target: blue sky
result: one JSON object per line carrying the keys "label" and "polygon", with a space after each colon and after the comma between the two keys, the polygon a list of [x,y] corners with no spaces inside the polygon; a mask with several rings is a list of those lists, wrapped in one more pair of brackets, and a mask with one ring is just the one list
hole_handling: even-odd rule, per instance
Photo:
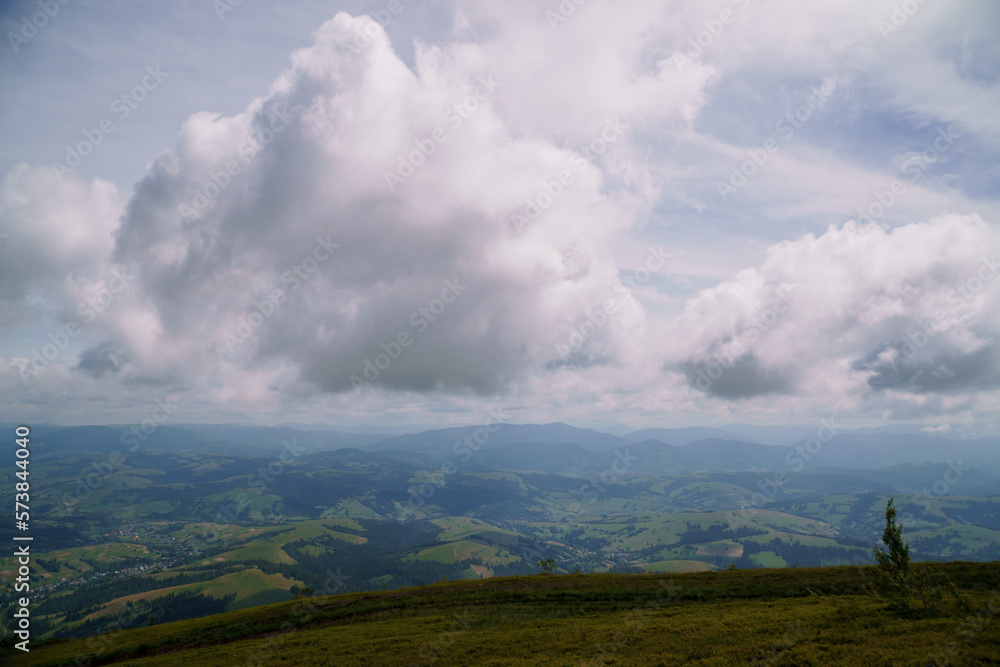
{"label": "blue sky", "polygon": [[[5,421],[104,422],[139,420],[164,396],[179,402],[179,421],[473,423],[490,407],[503,405],[513,421],[677,426],[734,422],[811,423],[838,410],[858,426],[904,421],[996,433],[1000,379],[1000,282],[992,278],[1000,209],[1000,8],[986,0],[931,2],[653,1],[642,5],[467,2],[241,2],[4,2],[0,70],[6,100],[0,115],[0,369]],[[68,152],[83,146],[79,166],[64,169]]]}

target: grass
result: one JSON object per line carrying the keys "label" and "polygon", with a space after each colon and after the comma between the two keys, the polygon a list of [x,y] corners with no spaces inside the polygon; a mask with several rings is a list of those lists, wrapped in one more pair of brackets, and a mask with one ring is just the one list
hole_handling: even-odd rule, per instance
{"label": "grass", "polygon": [[250,568],[241,572],[236,572],[221,576],[206,583],[192,584],[191,588],[213,597],[222,597],[226,595],[236,593],[236,604],[251,596],[275,590],[288,590],[294,585],[302,586],[303,582],[289,579],[280,574],[266,574],[256,568]]}
{"label": "grass", "polygon": [[91,664],[159,665],[282,664],[292,665],[449,664],[504,665],[731,665],[753,663],[772,665],[921,665],[950,650],[949,664],[996,664],[1000,651],[1000,606],[1000,563],[951,563],[920,566],[944,570],[972,600],[974,623],[966,613],[953,612],[913,621],[888,615],[880,602],[863,595],[866,568],[847,567],[730,571],[658,575],[543,575],[442,583],[418,588],[340,595],[287,602],[81,640],[37,643],[16,662],[26,665],[64,665],[84,654]]}
{"label": "grass", "polygon": [[318,519],[297,522],[287,525],[293,529],[283,532],[276,531],[273,536],[264,536],[236,549],[220,554],[220,558],[229,561],[252,559],[259,559],[279,563],[290,564],[296,562],[283,549],[284,545],[302,539],[313,538],[324,535],[356,544],[367,542],[366,537],[329,529],[326,525],[334,525],[351,528],[360,529],[360,525],[349,519]]}
{"label": "grass", "polygon": [[[94,569],[90,563],[98,563],[104,570],[112,568],[126,559],[142,559],[152,562],[160,555],[143,545],[125,542],[110,542],[104,544],[82,547],[77,547],[49,552],[41,555],[42,559],[48,562],[56,561],[60,564],[60,569],[50,572],[46,571],[40,575],[46,579],[56,579],[60,577],[66,577],[77,576],[81,573],[90,571]],[[39,566],[39,570],[44,569]]]}
{"label": "grass", "polygon": [[666,560],[642,564],[643,568],[649,571],[659,573],[673,573],[712,571],[717,567],[702,561],[690,560]]}

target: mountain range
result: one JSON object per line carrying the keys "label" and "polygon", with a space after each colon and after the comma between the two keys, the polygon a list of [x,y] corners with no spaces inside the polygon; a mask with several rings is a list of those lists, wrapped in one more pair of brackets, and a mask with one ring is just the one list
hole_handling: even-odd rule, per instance
{"label": "mountain range", "polygon": [[[666,428],[646,428],[620,436],[557,422],[548,424],[501,424],[444,428],[394,435],[375,432],[343,432],[323,424],[266,426],[197,424],[161,425],[143,430],[142,426],[61,426],[49,424],[32,427],[35,443],[53,451],[87,452],[194,451],[199,453],[262,457],[319,455],[344,450],[374,453],[406,452],[429,468],[451,461],[470,470],[486,468],[564,473],[606,469],[618,457],[631,473],[656,474],[700,471],[777,471],[800,472],[805,469],[833,468],[873,470],[906,465],[947,464],[967,470],[974,464],[986,473],[1000,473],[1000,439],[952,437],[926,434],[906,425],[878,429],[864,428],[832,432],[804,426],[773,427],[753,426]],[[0,428],[12,431],[16,424],[0,424]]]}

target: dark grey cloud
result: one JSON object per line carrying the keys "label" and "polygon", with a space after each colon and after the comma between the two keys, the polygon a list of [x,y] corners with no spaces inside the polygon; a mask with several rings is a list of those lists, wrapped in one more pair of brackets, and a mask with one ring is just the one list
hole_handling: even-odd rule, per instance
{"label": "dark grey cloud", "polygon": [[94,378],[100,378],[107,374],[114,374],[118,372],[124,363],[118,348],[114,343],[106,342],[89,348],[82,352],[76,368]]}
{"label": "dark grey cloud", "polygon": [[875,390],[902,390],[920,394],[933,393],[954,393],[958,392],[995,389],[1000,387],[1000,344],[991,343],[969,353],[952,347],[937,346],[933,349],[916,348],[911,342],[903,340],[881,343],[867,354],[852,363],[852,370],[872,373],[866,382]]}
{"label": "dark grey cloud", "polygon": [[685,376],[690,387],[710,395],[726,399],[744,399],[773,394],[789,393],[794,387],[792,378],[783,370],[764,367],[759,359],[752,352],[748,352],[731,361],[722,362],[717,358],[705,360],[694,360],[681,363],[677,367]]}

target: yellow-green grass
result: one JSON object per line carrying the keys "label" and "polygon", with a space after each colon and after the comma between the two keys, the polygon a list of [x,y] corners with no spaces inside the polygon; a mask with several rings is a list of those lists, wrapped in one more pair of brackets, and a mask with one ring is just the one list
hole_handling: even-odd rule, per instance
{"label": "yellow-green grass", "polygon": [[[993,530],[988,528],[963,524],[952,524],[928,530],[906,531],[907,541],[912,541],[922,538],[933,538],[945,533],[952,535],[957,534],[956,538],[967,551],[975,551],[980,548],[1000,543],[1000,531]],[[953,555],[945,552],[945,556]]]}
{"label": "yellow-green grass", "polygon": [[[333,530],[325,526],[336,524],[337,519],[318,519],[314,520],[295,522],[292,530],[262,537],[236,549],[222,553],[216,558],[228,561],[237,560],[260,559],[278,563],[290,564],[296,561],[283,549],[284,545],[294,541],[322,536],[329,536],[355,544],[361,544],[367,541],[366,537]],[[352,520],[349,525],[358,525]]]}
{"label": "yellow-green grass", "polygon": [[214,597],[221,597],[231,594],[236,594],[236,603],[252,595],[275,589],[289,590],[293,585],[304,586],[302,581],[287,578],[280,574],[267,574],[256,568],[250,568],[241,572],[231,573],[222,576],[205,583],[196,584],[192,587],[206,595]]}
{"label": "yellow-green grass", "polygon": [[189,584],[158,589],[116,598],[109,601],[102,606],[99,610],[92,613],[83,618],[82,621],[88,621],[120,613],[130,601],[133,603],[142,600],[150,600],[191,589],[197,584]]}
{"label": "yellow-green grass", "polygon": [[431,522],[443,529],[438,538],[442,540],[453,540],[466,538],[472,535],[495,534],[518,537],[517,532],[499,528],[478,519],[466,517],[447,517],[449,518],[436,519]]}
{"label": "yellow-green grass", "polygon": [[951,609],[923,619],[903,619],[886,612],[884,603],[862,594],[865,569],[849,567],[730,571],[663,575],[543,575],[445,583],[396,591],[357,593],[282,603],[83,640],[37,643],[17,660],[24,665],[63,665],[82,655],[93,664],[184,666],[238,664],[313,665],[406,665],[410,664],[503,665],[745,665],[757,660],[769,665],[924,665],[945,650],[953,651],[948,664],[996,664],[1000,647],[1000,563],[951,563],[929,567],[947,572],[967,594],[980,619],[971,625],[966,613]]}
{"label": "yellow-green grass", "polygon": [[[774,530],[770,530],[766,535],[750,536],[752,537],[742,538],[746,541],[753,541],[759,543],[768,543],[777,538],[781,541],[789,544],[797,542],[804,546],[817,547],[827,547],[850,548],[839,543],[834,539],[810,535],[797,534]],[[867,552],[869,549],[862,549]]]}
{"label": "yellow-green grass", "polygon": [[693,499],[697,498],[703,501],[708,500],[716,504],[722,499],[729,501],[745,499],[750,493],[746,488],[723,482],[694,482],[672,490],[668,496],[674,500],[683,499]]}
{"label": "yellow-green grass", "polygon": [[119,506],[109,512],[110,515],[116,518],[124,520],[133,520],[154,517],[161,515],[165,516],[176,510],[172,502],[165,500],[155,501],[138,503],[130,505]]}
{"label": "yellow-green grass", "polygon": [[639,564],[645,571],[657,573],[683,573],[711,571],[718,568],[713,565],[702,561],[677,559],[679,560],[666,560]]}
{"label": "yellow-green grass", "polygon": [[356,498],[350,498],[339,502],[323,512],[322,517],[341,517],[371,519],[381,519],[382,515]]}
{"label": "yellow-green grass", "polygon": [[133,475],[123,474],[119,474],[107,478],[104,482],[107,488],[143,488],[154,485],[153,481],[147,478]]}
{"label": "yellow-green grass", "polygon": [[505,550],[477,542],[465,540],[459,540],[422,550],[411,558],[415,560],[433,561],[450,564],[479,557],[484,563],[498,564],[514,562],[518,559]]}
{"label": "yellow-green grass", "polygon": [[[561,526],[565,531],[584,527],[583,538],[597,537],[605,541],[607,550],[628,549],[639,549],[658,544],[668,549],[679,542],[689,525],[701,528],[721,524],[727,525],[734,512],[730,511],[692,514],[675,513],[666,515],[655,513],[644,513],[628,518],[611,518],[581,521]],[[762,509],[755,509],[742,513],[737,512],[737,526],[759,529],[770,533],[767,537],[757,538],[766,541],[777,537],[789,536],[786,541],[798,540],[803,544],[834,545],[833,537],[837,535],[837,528],[827,523],[803,517]],[[539,526],[550,527],[557,524],[539,522]]]}
{"label": "yellow-green grass", "polygon": [[[780,531],[836,538],[839,532],[836,526],[825,522],[771,510],[755,508],[750,515],[752,518],[751,525],[774,529]],[[737,512],[737,518],[741,517],[741,513]]]}
{"label": "yellow-green grass", "polygon": [[59,578],[70,576],[76,576],[80,573],[90,571],[94,569],[84,560],[100,563],[103,569],[113,568],[116,563],[124,562],[124,559],[142,559],[152,561],[159,557],[158,553],[143,545],[125,542],[110,542],[103,544],[65,549],[40,554],[36,557],[47,562],[56,560],[60,565],[60,569],[55,571],[45,571],[43,567],[36,562],[33,567],[45,579]]}
{"label": "yellow-green grass", "polygon": [[719,556],[738,558],[743,555],[743,545],[731,540],[718,540],[720,541],[711,542],[698,545],[696,552],[698,555]]}
{"label": "yellow-green grass", "polygon": [[[526,491],[533,487],[529,487],[523,480],[521,476],[514,472],[474,472],[466,473],[466,477],[493,480],[502,480],[511,482],[518,485],[520,489]],[[526,470],[531,468],[527,467]]]}
{"label": "yellow-green grass", "polygon": [[769,551],[762,551],[750,556],[750,560],[762,567],[778,568],[787,566],[788,564],[784,559],[773,552]]}
{"label": "yellow-green grass", "polygon": [[207,596],[219,598],[232,594],[237,595],[231,608],[241,608],[241,604],[245,599],[267,591],[278,590],[288,591],[293,585],[303,586],[303,582],[287,578],[280,574],[266,574],[257,568],[249,568],[244,571],[226,574],[212,580],[158,589],[116,598],[103,605],[101,609],[87,616],[84,621],[115,615],[123,611],[127,603],[142,600],[149,600],[184,591],[199,592]]}

